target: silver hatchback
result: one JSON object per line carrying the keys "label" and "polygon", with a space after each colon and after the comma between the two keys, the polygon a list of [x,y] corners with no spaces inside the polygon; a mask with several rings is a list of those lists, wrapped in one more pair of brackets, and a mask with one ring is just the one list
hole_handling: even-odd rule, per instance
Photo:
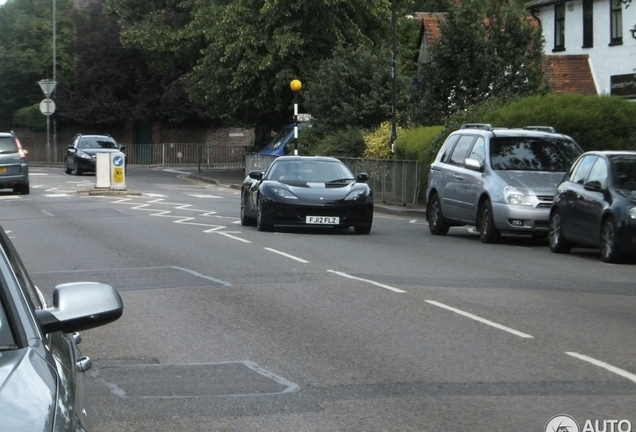
{"label": "silver hatchback", "polygon": [[0,132],[0,189],[11,188],[16,193],[29,194],[30,188],[29,184],[28,167],[26,156],[27,152],[23,149],[19,140],[13,132]]}
{"label": "silver hatchback", "polygon": [[501,233],[529,234],[538,237],[547,237],[550,209],[557,186],[574,161],[583,151],[571,137],[557,133],[551,127],[531,126],[521,129],[498,129],[486,124],[466,124],[447,138],[430,168],[427,192],[427,218],[431,233],[435,235],[445,235],[451,226],[471,225],[477,227],[481,241],[485,243],[493,243],[499,240]]}

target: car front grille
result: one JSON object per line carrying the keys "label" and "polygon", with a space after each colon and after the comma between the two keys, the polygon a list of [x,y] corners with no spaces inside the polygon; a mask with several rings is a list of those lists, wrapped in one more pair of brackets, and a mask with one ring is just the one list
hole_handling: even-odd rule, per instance
{"label": "car front grille", "polygon": [[551,207],[553,200],[553,196],[551,195],[542,195],[537,197],[539,201],[539,202],[536,207],[539,208],[547,208]]}

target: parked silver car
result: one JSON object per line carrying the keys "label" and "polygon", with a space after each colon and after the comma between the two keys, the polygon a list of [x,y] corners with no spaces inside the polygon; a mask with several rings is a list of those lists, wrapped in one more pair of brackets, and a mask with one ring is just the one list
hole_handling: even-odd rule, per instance
{"label": "parked silver car", "polygon": [[435,235],[445,235],[451,226],[468,225],[476,226],[482,243],[493,243],[499,240],[501,233],[529,234],[538,237],[547,237],[550,209],[557,186],[574,161],[583,151],[571,137],[555,132],[552,127],[531,126],[521,129],[499,129],[487,124],[471,124],[464,125],[447,138],[430,168],[427,192],[427,217],[431,233]]}
{"label": "parked silver car", "polygon": [[14,193],[29,194],[30,190],[27,157],[26,159],[27,151],[23,149],[19,140],[13,132],[0,132],[0,189],[7,188],[11,188]]}
{"label": "parked silver car", "polygon": [[60,284],[54,289],[52,305],[47,305],[42,294],[33,283],[15,249],[4,230],[0,227],[0,430],[10,432],[27,431],[50,432],[86,432],[89,426],[84,400],[84,373],[92,367],[91,359],[81,355],[77,347],[81,340],[79,331],[99,326],[118,319],[123,314],[123,305],[120,295],[111,286],[93,282]]}

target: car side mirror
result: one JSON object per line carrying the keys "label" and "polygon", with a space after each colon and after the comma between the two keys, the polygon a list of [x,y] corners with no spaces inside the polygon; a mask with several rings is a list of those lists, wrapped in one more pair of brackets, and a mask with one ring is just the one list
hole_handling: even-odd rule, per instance
{"label": "car side mirror", "polygon": [[265,174],[261,171],[255,170],[251,171],[248,174],[249,177],[255,180],[260,180],[263,178],[263,174]]}
{"label": "car side mirror", "polygon": [[465,158],[467,159],[464,159],[464,167],[472,170],[481,172],[484,168],[482,164],[479,160],[470,158]]}
{"label": "car side mirror", "polygon": [[356,181],[359,182],[367,182],[369,179],[369,175],[366,173],[359,173],[356,177]]}
{"label": "car side mirror", "polygon": [[124,151],[126,147],[122,145],[120,145],[119,150],[123,152]]}
{"label": "car side mirror", "polygon": [[589,181],[585,183],[584,184],[584,189],[591,191],[595,191],[599,192],[603,190],[604,189],[602,186],[600,181],[595,180],[593,181]]}

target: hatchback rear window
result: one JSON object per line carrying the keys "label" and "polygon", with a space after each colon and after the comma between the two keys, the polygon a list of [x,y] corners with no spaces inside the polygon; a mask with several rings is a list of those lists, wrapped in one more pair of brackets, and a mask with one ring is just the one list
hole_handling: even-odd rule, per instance
{"label": "hatchback rear window", "polygon": [[5,153],[14,153],[18,152],[18,147],[16,142],[14,138],[10,136],[6,136],[8,137],[0,137],[0,154]]}
{"label": "hatchback rear window", "polygon": [[490,155],[491,165],[494,170],[511,170],[557,172],[567,172],[574,161],[581,153],[579,147],[573,142],[568,140],[524,137],[492,137],[490,144]]}

